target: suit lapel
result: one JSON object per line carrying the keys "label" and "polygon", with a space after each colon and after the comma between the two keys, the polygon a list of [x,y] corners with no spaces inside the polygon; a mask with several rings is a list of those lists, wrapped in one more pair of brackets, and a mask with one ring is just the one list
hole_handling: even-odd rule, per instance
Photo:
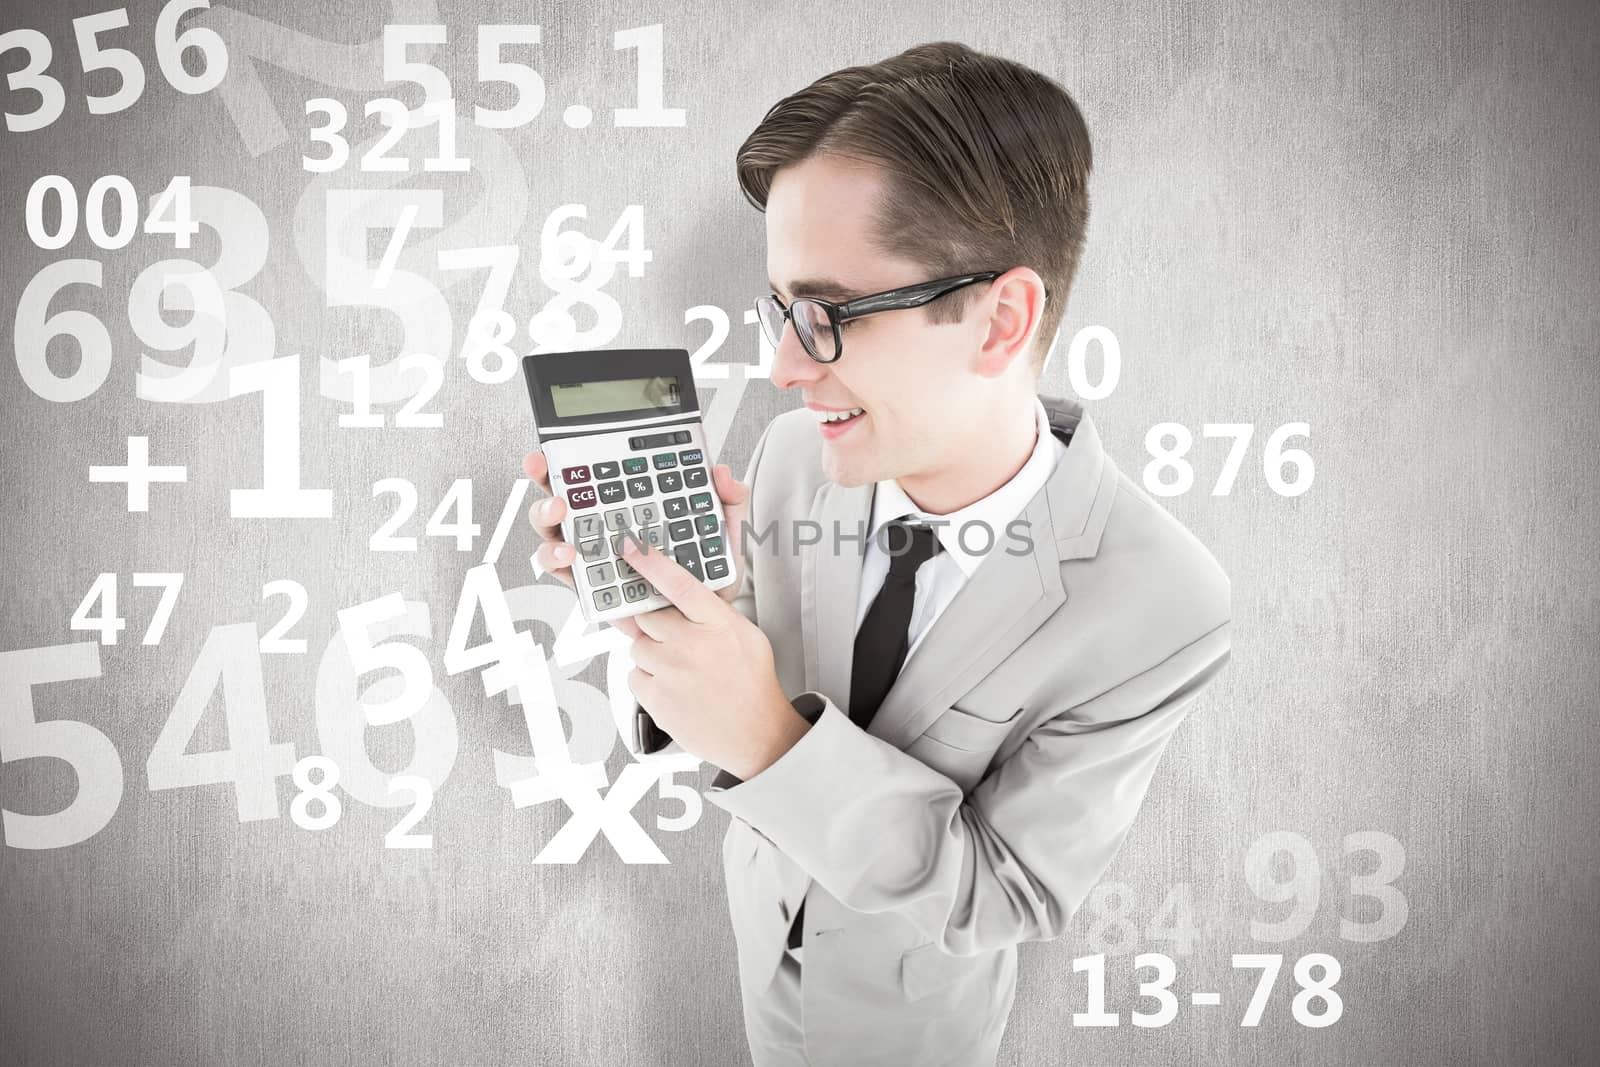
{"label": "suit lapel", "polygon": [[1020,552],[1022,546],[1002,530],[996,531],[996,544],[912,652],[868,727],[868,732],[902,749],[912,741],[952,702],[986,676],[1047,619],[1065,599],[1048,510],[1041,495],[1036,495],[1019,518],[1025,519],[1034,544],[1032,552]]}
{"label": "suit lapel", "polygon": [[809,519],[821,527],[821,541],[801,548],[802,584],[802,611],[808,688],[827,695],[847,713],[856,608],[859,599],[862,553],[855,542],[842,542],[843,551],[835,551],[834,532],[852,536],[866,529],[873,498],[873,484],[847,488],[826,481],[815,496]]}
{"label": "suit lapel", "polygon": [[[1095,554],[1115,490],[1117,472],[1103,452],[1096,429],[1075,400],[1041,396],[1054,433],[1070,444],[1045,485],[1022,510],[1032,551],[1003,529],[995,531],[995,546],[913,651],[867,730],[900,749],[911,743],[951,703],[989,674],[1058,609],[1068,596],[1061,580],[1061,562]],[[845,551],[835,551],[835,530],[850,536],[865,530],[874,496],[872,484],[847,488],[828,482],[819,489],[808,517],[822,527],[820,543],[801,548],[803,634],[808,688],[826,694],[847,713],[862,558],[857,542],[844,542]]]}

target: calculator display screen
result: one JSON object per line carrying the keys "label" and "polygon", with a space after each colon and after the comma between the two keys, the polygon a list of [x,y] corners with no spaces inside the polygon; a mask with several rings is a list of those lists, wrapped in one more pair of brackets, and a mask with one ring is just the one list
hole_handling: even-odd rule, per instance
{"label": "calculator display screen", "polygon": [[655,376],[558,384],[550,385],[550,395],[555,414],[561,418],[601,415],[650,409],[677,409],[681,399],[680,382],[678,376]]}

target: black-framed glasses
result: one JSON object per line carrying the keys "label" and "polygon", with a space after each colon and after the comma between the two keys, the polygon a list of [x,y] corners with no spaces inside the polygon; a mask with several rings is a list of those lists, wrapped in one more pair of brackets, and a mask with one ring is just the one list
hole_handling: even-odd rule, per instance
{"label": "black-framed glasses", "polygon": [[816,298],[798,298],[786,307],[776,295],[770,293],[755,299],[755,307],[765,335],[774,348],[779,345],[786,321],[792,321],[804,349],[813,360],[823,363],[835,362],[842,354],[841,325],[849,320],[880,312],[918,307],[964,286],[997,278],[1003,271],[984,271],[918,283],[860,297],[843,304]]}

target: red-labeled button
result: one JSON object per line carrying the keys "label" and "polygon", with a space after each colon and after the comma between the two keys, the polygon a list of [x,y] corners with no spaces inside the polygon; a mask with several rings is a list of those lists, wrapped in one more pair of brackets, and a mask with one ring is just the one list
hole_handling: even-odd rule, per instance
{"label": "red-labeled button", "polygon": [[562,477],[565,482],[570,484],[590,481],[590,469],[588,464],[562,468]]}
{"label": "red-labeled button", "polygon": [[583,486],[571,490],[567,495],[569,506],[574,509],[586,508],[596,506],[597,502],[596,488],[592,486]]}

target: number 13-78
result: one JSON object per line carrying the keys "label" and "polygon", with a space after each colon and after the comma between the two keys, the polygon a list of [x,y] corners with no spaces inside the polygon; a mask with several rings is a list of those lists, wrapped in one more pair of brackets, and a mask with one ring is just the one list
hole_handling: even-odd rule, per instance
{"label": "number 13-78", "polygon": [[[1296,961],[1292,970],[1298,989],[1290,1005],[1294,1021],[1308,1028],[1329,1027],[1343,1015],[1343,1001],[1334,988],[1342,973],[1337,958],[1325,953],[1309,953]],[[1135,968],[1155,968],[1156,978],[1139,983],[1139,996],[1157,1002],[1156,1012],[1132,1012],[1129,1017],[1135,1026],[1150,1028],[1163,1026],[1177,1018],[1181,1001],[1171,988],[1178,974],[1172,958],[1158,953],[1143,953],[1134,958]],[[1121,1013],[1106,1011],[1106,955],[1100,954],[1074,959],[1074,972],[1087,972],[1087,1011],[1073,1013],[1073,1025],[1083,1027],[1115,1027],[1121,1023]],[[1284,957],[1277,954],[1234,954],[1231,959],[1233,969],[1254,968],[1262,972],[1240,1023],[1244,1027],[1258,1026],[1268,1003]],[[1220,992],[1193,992],[1189,997],[1191,1006],[1214,1006],[1223,1002]]]}

